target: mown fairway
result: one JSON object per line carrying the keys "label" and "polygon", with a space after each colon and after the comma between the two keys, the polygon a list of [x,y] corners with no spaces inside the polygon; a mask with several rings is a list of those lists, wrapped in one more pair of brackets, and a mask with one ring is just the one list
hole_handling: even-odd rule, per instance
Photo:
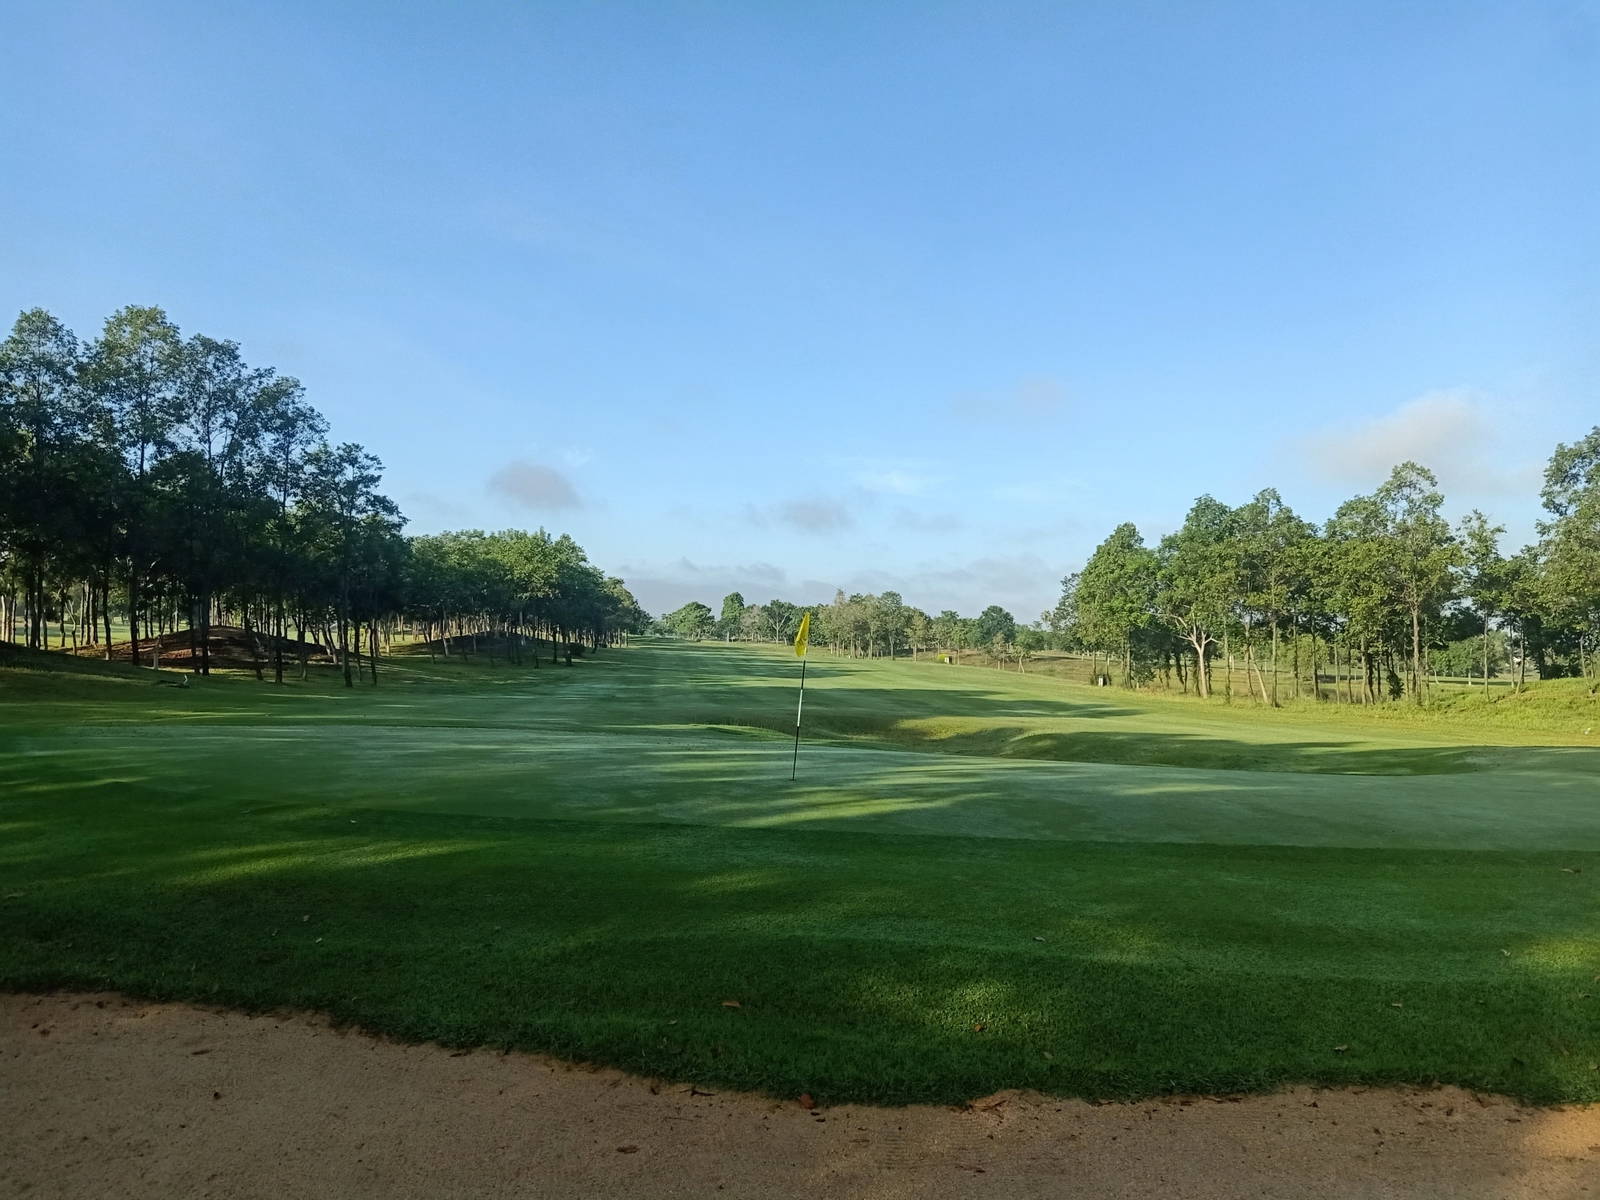
{"label": "mown fairway", "polygon": [[1504,701],[1483,716],[1369,718],[1308,708],[1274,713],[1143,697],[973,668],[812,658],[806,718],[820,739],[802,748],[799,783],[788,783],[796,659],[773,649],[659,643],[611,652],[567,670],[389,662],[377,691],[216,679],[179,691],[121,677],[0,672],[0,986],[109,988],[248,1006],[301,1005],[404,1037],[546,1050],[693,1082],[840,1099],[954,1101],[1010,1085],[1097,1096],[1258,1088],[1286,1080],[1455,1082],[1545,1100],[1600,1100],[1600,752],[1577,699],[1541,723]]}

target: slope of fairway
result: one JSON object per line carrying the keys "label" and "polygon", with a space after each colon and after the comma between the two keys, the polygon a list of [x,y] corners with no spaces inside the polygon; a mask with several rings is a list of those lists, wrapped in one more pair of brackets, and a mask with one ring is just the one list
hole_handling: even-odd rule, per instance
{"label": "slope of fairway", "polygon": [[1593,739],[1552,726],[1484,735],[1484,728],[1153,700],[978,669],[813,658],[806,717],[822,741],[802,747],[798,782],[787,781],[795,659],[754,648],[663,644],[607,653],[569,669],[390,662],[376,691],[214,679],[181,691],[117,676],[0,675],[0,985],[103,987],[256,1006],[301,1004],[401,1036],[538,1048],[680,1078],[839,1098],[944,1101],[1016,1084],[1088,1096],[1259,1087],[1286,1080],[1452,1081],[1547,1100],[1600,1098],[1599,784]]}

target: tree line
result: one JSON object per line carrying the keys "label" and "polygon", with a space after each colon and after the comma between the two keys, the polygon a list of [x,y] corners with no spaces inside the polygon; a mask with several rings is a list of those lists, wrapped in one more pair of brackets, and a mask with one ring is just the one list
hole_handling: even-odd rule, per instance
{"label": "tree line", "polygon": [[380,491],[382,464],[358,442],[330,442],[327,425],[295,378],[245,362],[238,343],[197,334],[185,337],[159,306],[127,306],[108,317],[98,337],[85,342],[43,308],[22,312],[0,347],[0,634],[46,649],[54,621],[64,645],[70,619],[75,642],[115,654],[114,622],[126,625],[125,654],[138,663],[148,647],[159,661],[161,636],[188,630],[193,670],[210,672],[213,625],[236,622],[256,647],[270,642],[274,679],[283,682],[285,645],[304,662],[313,641],[337,658],[349,686],[365,652],[375,683],[378,644],[405,621],[445,640],[497,630],[518,648],[542,632],[553,644],[577,640],[599,646],[618,632],[642,628],[647,620],[621,580],[605,576],[569,536],[513,530],[492,534],[473,531],[407,538],[399,507]]}
{"label": "tree line", "polygon": [[1509,667],[1520,689],[1531,665],[1541,679],[1579,675],[1600,689],[1600,431],[1599,427],[1572,443],[1558,445],[1545,470],[1538,541],[1511,555],[1501,552],[1503,528],[1475,509],[1452,527],[1435,475],[1415,462],[1402,463],[1374,492],[1349,499],[1321,524],[1297,516],[1271,488],[1235,508],[1207,494],[1195,501],[1180,528],[1151,547],[1131,522],[1116,527],[1080,570],[1065,577],[1058,605],[1027,626],[996,604],[972,619],[947,609],[934,616],[905,603],[899,593],[836,595],[830,604],[801,605],[782,600],[750,605],[739,591],[724,596],[719,612],[696,600],[658,619],[655,630],[680,637],[779,642],[791,640],[803,611],[813,612],[812,642],[842,654],[867,656],[976,651],[1018,668],[1043,650],[1092,656],[1095,676],[1133,686],[1167,686],[1210,697],[1219,661],[1222,690],[1231,697],[1236,680],[1263,703],[1277,705],[1287,686],[1293,696],[1361,703],[1425,698],[1433,675],[1489,679]]}
{"label": "tree line", "polygon": [[1503,528],[1475,509],[1453,527],[1442,514],[1443,498],[1433,473],[1413,462],[1402,463],[1373,493],[1352,498],[1320,525],[1297,516],[1271,488],[1234,508],[1206,494],[1195,501],[1180,528],[1149,547],[1134,524],[1119,525],[1063,587],[1062,600],[1047,620],[1071,645],[1120,661],[1124,680],[1135,685],[1161,676],[1203,697],[1211,694],[1213,663],[1225,660],[1227,688],[1241,667],[1248,687],[1266,704],[1280,703],[1279,663],[1287,652],[1290,680],[1297,696],[1306,684],[1318,699],[1424,701],[1432,663],[1464,665],[1466,643],[1485,681],[1497,646],[1510,645],[1519,688],[1531,661],[1541,678],[1576,674],[1600,684],[1600,432],[1599,426],[1581,440],[1557,446],[1545,472],[1538,542],[1508,556],[1499,549]]}
{"label": "tree line", "polygon": [[990,605],[978,617],[964,617],[952,609],[932,615],[906,603],[897,591],[847,595],[840,589],[829,604],[801,605],[778,599],[762,604],[748,604],[741,592],[731,592],[722,599],[719,615],[703,602],[692,601],[661,617],[654,626],[659,633],[698,640],[711,638],[782,643],[793,639],[803,612],[813,612],[810,641],[835,653],[856,657],[894,657],[907,652],[915,659],[923,652],[977,650],[990,654],[996,661],[1023,661],[1040,649],[1051,648],[1061,639],[1045,628],[1020,625],[1001,605]]}

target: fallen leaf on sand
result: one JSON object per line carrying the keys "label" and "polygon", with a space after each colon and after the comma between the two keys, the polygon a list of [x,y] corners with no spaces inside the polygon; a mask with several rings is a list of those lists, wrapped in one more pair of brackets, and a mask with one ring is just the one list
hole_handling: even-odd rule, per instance
{"label": "fallen leaf on sand", "polygon": [[734,1000],[725,1000],[721,1002],[721,1006],[729,1008],[741,1008],[742,1006],[741,1002]]}
{"label": "fallen leaf on sand", "polygon": [[799,1105],[804,1109],[809,1111],[816,1109],[816,1101],[810,1093],[803,1093],[798,1098]]}
{"label": "fallen leaf on sand", "polygon": [[984,1111],[991,1111],[999,1108],[1020,1095],[1020,1091],[1016,1089],[1005,1089],[990,1095],[969,1101],[967,1106],[973,1110]]}

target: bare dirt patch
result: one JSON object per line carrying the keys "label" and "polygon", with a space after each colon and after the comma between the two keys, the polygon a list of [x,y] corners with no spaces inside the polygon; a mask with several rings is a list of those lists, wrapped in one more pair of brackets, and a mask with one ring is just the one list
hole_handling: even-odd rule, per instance
{"label": "bare dirt patch", "polygon": [[1534,1109],[1457,1090],[1293,1090],[1269,1096],[1170,1098],[1130,1105],[1100,1105],[1013,1093],[981,1098],[965,1109],[826,1107],[651,1081],[526,1055],[403,1045],[343,1030],[306,1014],[260,1017],[102,995],[38,996],[0,995],[0,1196],[9,1197],[408,1197],[856,1197],[889,1200],[914,1197],[1451,1197],[1457,1200],[1600,1197],[1600,1108]]}

